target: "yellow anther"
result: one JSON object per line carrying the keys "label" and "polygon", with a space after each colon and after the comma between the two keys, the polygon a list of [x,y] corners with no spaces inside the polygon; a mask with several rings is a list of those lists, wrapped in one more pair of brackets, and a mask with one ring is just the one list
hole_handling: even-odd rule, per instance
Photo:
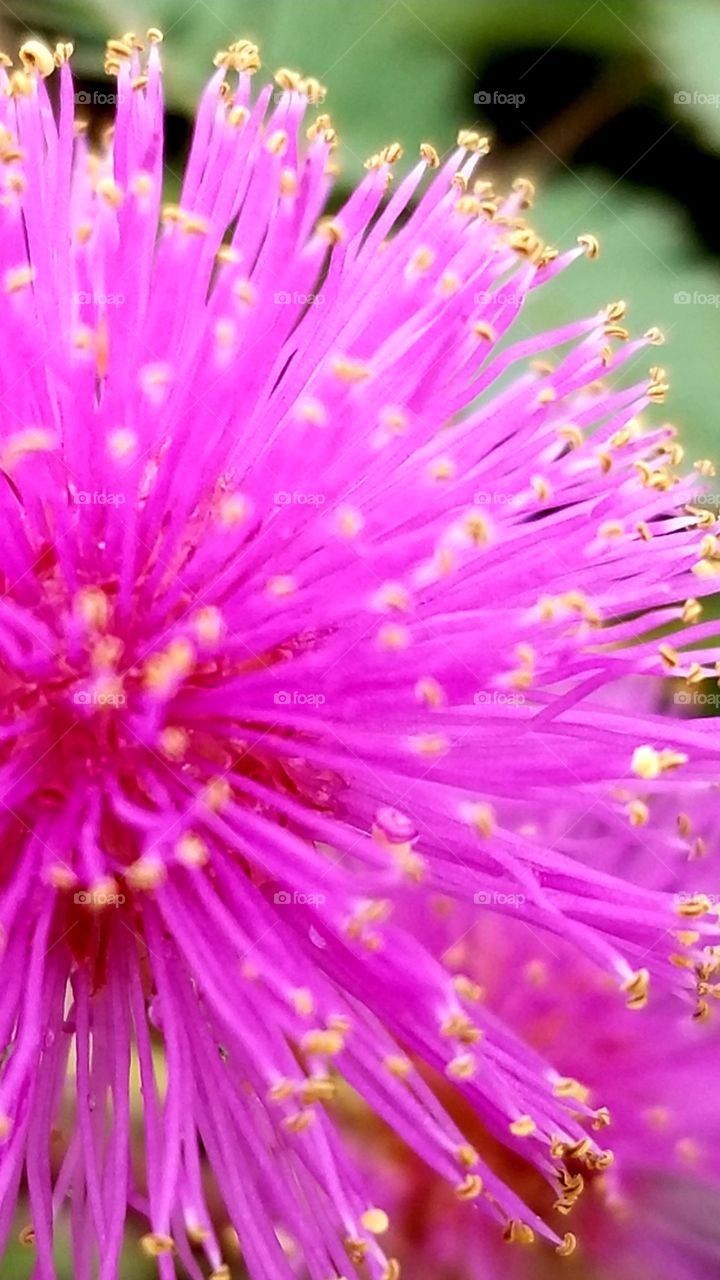
{"label": "yellow anther", "polygon": [[464,974],[458,974],[453,977],[453,984],[454,988],[459,995],[466,1000],[474,1002],[478,1002],[483,999],[484,991],[482,987],[477,983]]}
{"label": "yellow anther", "polygon": [[551,488],[549,483],[544,477],[537,475],[531,477],[531,486],[538,500],[545,503],[551,495]]}
{"label": "yellow anther", "polygon": [[246,519],[249,511],[249,505],[246,498],[241,494],[236,492],[222,495],[218,503],[218,522],[225,528],[235,528]]}
{"label": "yellow anther", "polygon": [[335,377],[345,382],[352,383],[364,381],[370,378],[371,370],[365,362],[344,357],[337,357],[331,361],[331,370]]}
{"label": "yellow anther", "polygon": [[298,988],[292,994],[292,1005],[298,1015],[305,1017],[312,1015],[315,1010],[315,999],[309,988]]}
{"label": "yellow anther", "polygon": [[634,827],[638,827],[646,825],[649,820],[649,809],[646,803],[638,799],[634,799],[628,803],[626,810],[630,823]]}
{"label": "yellow anther", "polygon": [[270,154],[280,156],[284,155],[287,149],[288,141],[288,133],[284,130],[277,130],[270,135],[265,143],[265,148]]}
{"label": "yellow anther", "polygon": [[412,736],[410,740],[410,746],[414,753],[421,757],[428,758],[438,757],[446,753],[450,745],[448,740],[443,734],[425,733]]}
{"label": "yellow anther", "polygon": [[510,1123],[509,1128],[511,1133],[516,1136],[521,1137],[529,1136],[535,1132],[536,1128],[536,1122],[528,1115],[523,1115]]}
{"label": "yellow anther", "polygon": [[514,1244],[531,1245],[535,1239],[535,1234],[531,1227],[527,1224],[515,1219],[510,1219],[507,1224],[503,1234],[503,1237],[506,1242]]}
{"label": "yellow anther", "polygon": [[370,1208],[363,1213],[361,1217],[361,1222],[364,1228],[374,1235],[380,1235],[387,1231],[389,1224],[389,1218],[386,1212],[377,1208]]}
{"label": "yellow anther", "polygon": [[596,260],[600,252],[600,248],[598,238],[591,234],[583,234],[577,238],[577,243],[584,249],[589,260]]}
{"label": "yellow anther", "polygon": [[459,1184],[454,1189],[456,1197],[462,1201],[468,1201],[476,1199],[482,1194],[483,1188],[483,1183],[481,1177],[476,1174],[468,1173],[465,1179]]}
{"label": "yellow anther", "polygon": [[129,866],[125,873],[126,880],[131,889],[139,891],[149,891],[161,887],[166,877],[166,868],[163,861],[149,855],[145,855]]}
{"label": "yellow anther", "polygon": [[155,1258],[175,1252],[175,1245],[172,1238],[154,1233],[148,1233],[142,1237],[140,1243],[145,1253],[150,1257]]}
{"label": "yellow anther", "polygon": [[412,1063],[408,1058],[398,1055],[390,1055],[384,1059],[383,1064],[386,1070],[395,1077],[403,1080],[407,1079],[412,1072],[413,1068]]}
{"label": "yellow anther", "polygon": [[208,847],[204,840],[196,834],[191,832],[185,832],[175,844],[175,854],[178,860],[186,866],[190,868],[202,867],[206,865],[209,859],[209,852]]}
{"label": "yellow anther", "polygon": [[288,597],[294,594],[297,589],[297,584],[295,579],[290,574],[282,574],[271,577],[267,583],[267,590],[270,595],[278,599]]}
{"label": "yellow anther", "polygon": [[0,466],[7,470],[11,470],[16,463],[22,460],[25,456],[37,453],[50,452],[56,448],[57,444],[56,437],[49,431],[43,428],[28,428],[9,437],[0,451]]}
{"label": "yellow anther", "polygon": [[365,521],[361,512],[356,508],[345,505],[339,508],[335,514],[334,522],[337,534],[347,540],[351,540],[358,536],[364,527]]}
{"label": "yellow anther", "polygon": [[200,643],[204,645],[213,645],[217,643],[223,634],[224,624],[221,611],[216,606],[205,606],[192,614],[190,621],[194,634]]}
{"label": "yellow anther", "polygon": [[299,90],[311,104],[318,105],[323,103],[327,95],[327,88],[315,76],[308,76],[301,79],[298,86]]}
{"label": "yellow anther", "polygon": [[644,1008],[648,1000],[648,996],[650,975],[647,969],[641,969],[632,974],[622,985],[622,991],[628,995],[627,1008],[634,1010]]}
{"label": "yellow anther", "polygon": [[32,74],[29,74],[24,71],[13,71],[9,78],[7,91],[11,97],[31,97],[35,91],[35,87]]}
{"label": "yellow anther", "polygon": [[298,91],[302,78],[300,73],[288,68],[282,67],[277,70],[274,76],[275,83],[282,89],[286,91]]}
{"label": "yellow anther", "polygon": [[605,310],[605,314],[610,322],[618,322],[624,318],[628,306],[624,300],[619,301],[609,304]]}
{"label": "yellow anther", "polygon": [[11,294],[18,292],[31,284],[35,280],[36,274],[33,268],[26,266],[12,269],[6,272],[4,279],[4,287],[6,293]]}
{"label": "yellow anther", "polygon": [[702,894],[698,894],[676,902],[674,909],[679,916],[690,918],[697,918],[710,913],[712,910],[712,905],[708,897]]}
{"label": "yellow anther", "polygon": [[416,683],[414,690],[416,698],[430,708],[437,708],[445,705],[446,699],[446,694],[439,682],[433,677],[421,677]]}
{"label": "yellow anther", "polygon": [[462,520],[462,531],[475,548],[487,546],[490,540],[490,529],[486,518],[478,511],[470,511]]}
{"label": "yellow anther", "polygon": [[553,1092],[557,1097],[564,1098],[571,1098],[583,1103],[587,1102],[589,1095],[589,1089],[574,1078],[568,1077],[562,1077],[557,1080],[553,1086]]}
{"label": "yellow anther", "polygon": [[420,152],[421,158],[425,161],[429,168],[434,169],[438,168],[440,161],[438,153],[436,149],[432,144],[426,143],[420,144]]}
{"label": "yellow anther", "polygon": [[213,60],[216,67],[223,67],[241,73],[254,74],[260,69],[261,65],[258,48],[252,42],[246,40],[232,43],[228,49],[219,51]]}
{"label": "yellow anther", "polygon": [[96,193],[100,199],[113,208],[117,209],[122,205],[123,199],[123,191],[111,178],[107,177],[99,179],[96,188]]}
{"label": "yellow anther", "polygon": [[458,132],[457,139],[458,146],[479,154],[484,155],[488,153],[490,149],[489,139],[485,136],[480,135],[477,131],[466,129],[462,129]]}
{"label": "yellow anther", "polygon": [[519,177],[514,180],[511,188],[520,195],[522,199],[522,207],[527,208],[531,206],[533,202],[535,194],[535,187],[533,182],[527,178]]}
{"label": "yellow anther", "polygon": [[477,1070],[477,1059],[473,1053],[468,1052],[459,1054],[449,1061],[446,1067],[446,1074],[453,1079],[465,1080],[470,1079],[474,1076]]}
{"label": "yellow anther", "polygon": [[159,733],[159,745],[164,754],[175,761],[183,759],[188,749],[190,740],[187,731],[180,727],[172,726],[167,726]]}
{"label": "yellow anther", "polygon": [[107,445],[110,456],[117,461],[122,461],[132,456],[137,449],[138,441],[136,433],[128,428],[117,428],[108,434]]}
{"label": "yellow anther", "polygon": [[408,627],[395,623],[383,623],[379,629],[377,638],[379,646],[383,649],[390,652],[403,650],[408,648],[411,642],[411,633]]}
{"label": "yellow anther", "polygon": [[344,1050],[344,1036],[339,1030],[331,1029],[316,1029],[306,1033],[302,1038],[301,1047],[307,1053],[320,1056],[332,1057]]}
{"label": "yellow anther", "polygon": [[460,1165],[469,1169],[475,1167],[479,1161],[479,1156],[475,1148],[468,1144],[463,1144],[457,1148],[455,1155]]}
{"label": "yellow anther", "polygon": [[109,603],[108,598],[104,591],[97,587],[87,587],[80,590],[75,597],[75,605],[77,612],[87,626],[96,629],[101,629],[107,626],[109,615]]}
{"label": "yellow anther", "polygon": [[317,1102],[332,1102],[337,1094],[337,1087],[334,1081],[327,1076],[311,1076],[301,1084],[297,1094],[304,1105],[311,1105]]}
{"label": "yellow anther", "polygon": [[234,281],[232,288],[233,295],[242,305],[250,307],[255,305],[257,298],[257,294],[255,288],[249,280],[243,279]]}
{"label": "yellow anther", "polygon": [[48,77],[55,69],[55,60],[53,54],[45,44],[38,40],[33,39],[26,42],[19,49],[20,60],[26,71],[34,71],[44,78]]}
{"label": "yellow anther", "polygon": [[644,336],[647,341],[652,345],[658,346],[663,345],[665,341],[665,337],[662,331],[658,327],[653,326],[645,332]]}
{"label": "yellow anther", "polygon": [[496,818],[493,806],[486,802],[464,802],[461,808],[461,816],[478,834],[489,839],[496,831]]}

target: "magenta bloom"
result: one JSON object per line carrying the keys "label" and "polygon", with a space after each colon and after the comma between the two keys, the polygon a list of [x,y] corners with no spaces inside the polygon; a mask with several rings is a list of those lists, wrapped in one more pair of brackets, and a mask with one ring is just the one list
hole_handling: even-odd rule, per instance
{"label": "magenta bloom", "polygon": [[[344,1150],[337,1121],[347,1084],[499,1235],[537,1234],[567,1255],[575,1239],[537,1213],[487,1162],[444,1104],[448,1090],[485,1131],[521,1154],[553,1186],[581,1149],[588,1168],[607,1167],[604,1115],[506,1021],[476,1002],[473,979],[453,971],[420,925],[426,903],[440,894],[480,917],[508,915],[609,975],[622,1019],[646,1004],[649,986],[676,991],[703,1014],[716,955],[704,881],[686,902],[640,874],[641,851],[670,864],[689,848],[677,796],[709,806],[720,746],[707,720],[663,717],[616,695],[621,678],[685,677],[690,695],[716,662],[698,596],[715,589],[720,560],[708,513],[685,507],[699,483],[674,475],[682,454],[668,426],[644,427],[638,417],[665,394],[663,370],[641,371],[657,332],[629,341],[619,304],[551,333],[503,342],[528,294],[596,245],[591,237],[558,257],[524,223],[528,183],[501,200],[481,181],[484,140],[468,131],[441,165],[432,146],[387,195],[399,147],[384,148],[337,217],[324,221],[335,135],[327,116],[302,123],[321,87],[284,70],[252,100],[257,51],[245,41],[224,52],[202,98],[179,205],[161,208],[163,106],[156,32],[146,54],[128,37],[107,47],[119,87],[115,129],[98,155],[77,128],[68,47],[24,46],[21,70],[0,69],[0,261],[5,329],[0,361],[2,499],[0,923],[4,942],[0,996],[0,1240],[15,1230],[18,1192],[29,1207],[39,1280],[55,1277],[54,1233],[70,1222],[76,1280],[115,1280],[128,1210],[146,1220],[143,1244],[162,1276],[227,1277],[219,1228],[230,1220],[253,1280],[361,1276],[397,1280],[400,1264],[381,1247],[388,1217]],[[131,1160],[130,1115],[140,1081],[145,1157]],[[59,65],[56,110],[43,81]]]}
{"label": "magenta bloom", "polygon": [[[716,1101],[717,1029],[685,1018],[670,998],[651,1001],[642,1017],[629,1016],[602,975],[560,940],[547,941],[515,921],[484,916],[479,922],[460,904],[447,905],[441,916],[420,926],[428,946],[444,954],[449,965],[472,972],[478,997],[528,1040],[535,1050],[566,1073],[564,1088],[599,1109],[595,1123],[613,1153],[595,1165],[581,1145],[566,1153],[569,1168],[557,1171],[547,1187],[517,1160],[504,1164],[535,1208],[556,1222],[569,1221],[580,1242],[572,1265],[558,1273],[554,1259],[535,1249],[506,1247],[532,1243],[522,1224],[513,1223],[502,1238],[479,1217],[473,1220],[418,1161],[377,1131],[360,1130],[357,1154],[390,1212],[394,1246],[402,1253],[410,1274],[473,1280],[480,1275],[521,1280],[549,1280],[560,1273],[570,1280],[632,1280],[639,1275],[653,1275],[662,1280],[704,1280],[716,1272],[720,1246],[716,1209],[720,1198],[720,1121]],[[680,890],[677,902],[690,902],[691,894]]]}

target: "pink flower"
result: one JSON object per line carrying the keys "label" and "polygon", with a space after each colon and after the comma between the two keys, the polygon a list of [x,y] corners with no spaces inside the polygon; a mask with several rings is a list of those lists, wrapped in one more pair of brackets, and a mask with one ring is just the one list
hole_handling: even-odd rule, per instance
{"label": "pink flower", "polygon": [[[327,115],[300,126],[321,87],[284,70],[252,100],[258,50],[244,41],[223,52],[201,102],[179,205],[162,208],[162,75],[154,31],[146,54],[128,37],[107,46],[118,87],[115,131],[97,155],[77,127],[68,46],[24,45],[21,70],[0,69],[0,250],[6,336],[0,353],[3,578],[0,623],[3,986],[0,995],[0,1237],[7,1238],[20,1185],[29,1198],[39,1280],[52,1278],[55,1222],[69,1215],[76,1280],[115,1280],[128,1207],[148,1220],[143,1242],[167,1280],[179,1259],[191,1277],[227,1275],[206,1183],[209,1169],[253,1278],[329,1280],[362,1263],[372,1280],[396,1280],[400,1266],[381,1247],[387,1221],[340,1141],[333,1102],[343,1079],[452,1187],[504,1226],[519,1221],[567,1253],[574,1247],[487,1165],[416,1066],[444,1078],[470,1114],[552,1180],[578,1143],[592,1168],[604,1165],[594,1105],[566,1093],[561,1076],[504,1021],[472,1000],[472,981],[452,974],[419,925],[427,901],[439,893],[483,917],[508,915],[605,972],[633,1009],[645,1005],[649,984],[697,995],[715,961],[705,899],[692,899],[693,936],[677,942],[673,896],[634,874],[639,849],[665,861],[678,854],[677,788],[701,804],[716,779],[720,747],[708,722],[647,714],[613,695],[621,678],[685,677],[692,691],[716,661],[698,598],[713,589],[720,561],[708,513],[685,510],[694,482],[675,478],[681,453],[668,426],[643,428],[638,417],[665,393],[663,370],[637,371],[657,332],[623,342],[622,303],[550,333],[503,342],[529,293],[595,246],[592,236],[559,257],[526,226],[527,182],[496,198],[481,179],[485,140],[468,131],[442,165],[431,146],[387,198],[398,146],[384,148],[336,218],[320,220],[332,182],[335,135]],[[144,1167],[130,1163],[129,1118],[135,1062],[144,1106]],[[73,1111],[58,1165],[47,1154],[69,1093]],[[44,83],[59,66],[57,111]]]}
{"label": "pink flower", "polygon": [[[619,1004],[604,975],[556,938],[551,941],[510,919],[473,918],[466,908],[444,902],[415,926],[450,967],[471,975],[477,998],[564,1074],[559,1091],[596,1108],[595,1130],[610,1147],[598,1164],[586,1139],[564,1152],[567,1168],[550,1170],[546,1183],[522,1157],[529,1135],[517,1129],[511,1138],[481,1136],[482,1153],[515,1185],[532,1208],[561,1230],[565,1221],[580,1241],[572,1266],[561,1270],[571,1280],[587,1275],[623,1280],[648,1272],[665,1280],[702,1280],[712,1273],[719,1247],[716,1207],[720,1190],[719,1126],[715,1095],[718,1031],[702,1017],[694,1024],[668,998],[650,1002],[642,1017],[632,1016]],[[367,1181],[380,1188],[391,1218],[394,1244],[412,1275],[433,1275],[472,1280],[479,1274],[523,1280],[556,1275],[553,1256],[534,1244],[526,1216],[508,1225],[503,1237],[477,1215],[473,1220],[417,1158],[366,1119],[347,1119]],[[690,892],[678,891],[678,904],[692,902]]]}

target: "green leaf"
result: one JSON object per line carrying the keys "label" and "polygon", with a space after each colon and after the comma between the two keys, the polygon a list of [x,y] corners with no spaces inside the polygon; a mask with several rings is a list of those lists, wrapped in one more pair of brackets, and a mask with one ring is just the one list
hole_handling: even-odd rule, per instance
{"label": "green leaf", "polygon": [[720,46],[720,9],[715,0],[684,0],[680,6],[676,0],[656,0],[650,9],[651,22],[645,26],[646,37],[673,96],[678,119],[693,121],[707,141],[716,144],[720,144],[720,81],[718,75],[718,50]]}
{"label": "green leaf", "polygon": [[634,371],[637,377],[655,363],[667,368],[671,389],[666,406],[653,412],[677,424],[692,461],[703,455],[718,459],[717,406],[720,401],[720,366],[709,358],[709,333],[717,330],[720,301],[720,266],[693,248],[692,231],[681,211],[664,199],[626,184],[617,185],[612,175],[582,171],[578,175],[562,177],[541,191],[532,220],[549,242],[563,249],[573,244],[578,235],[589,231],[599,236],[602,258],[597,264],[581,260],[532,297],[522,319],[534,329],[558,325],[622,298],[628,302],[628,326],[635,335],[656,324],[664,331],[667,341],[665,347],[644,349],[635,360]]}

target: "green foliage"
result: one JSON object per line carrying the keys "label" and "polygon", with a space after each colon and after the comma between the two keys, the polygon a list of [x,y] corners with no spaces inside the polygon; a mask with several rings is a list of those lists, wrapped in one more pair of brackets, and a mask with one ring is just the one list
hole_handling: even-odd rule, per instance
{"label": "green foliage", "polygon": [[661,412],[678,425],[691,461],[708,453],[718,456],[718,441],[713,438],[714,416],[708,408],[720,402],[720,365],[709,360],[710,334],[717,332],[720,303],[720,264],[699,252],[684,213],[665,199],[635,189],[628,183],[615,185],[611,174],[583,173],[582,178],[566,175],[554,181],[540,196],[533,220],[551,243],[565,249],[583,232],[592,231],[600,240],[602,255],[599,263],[580,262],[533,296],[522,319],[533,329],[558,325],[623,297],[628,303],[627,327],[636,335],[656,324],[666,335],[666,346],[644,350],[634,359],[638,379],[651,364],[662,364],[668,372],[672,390],[664,410],[653,410],[656,420]]}

